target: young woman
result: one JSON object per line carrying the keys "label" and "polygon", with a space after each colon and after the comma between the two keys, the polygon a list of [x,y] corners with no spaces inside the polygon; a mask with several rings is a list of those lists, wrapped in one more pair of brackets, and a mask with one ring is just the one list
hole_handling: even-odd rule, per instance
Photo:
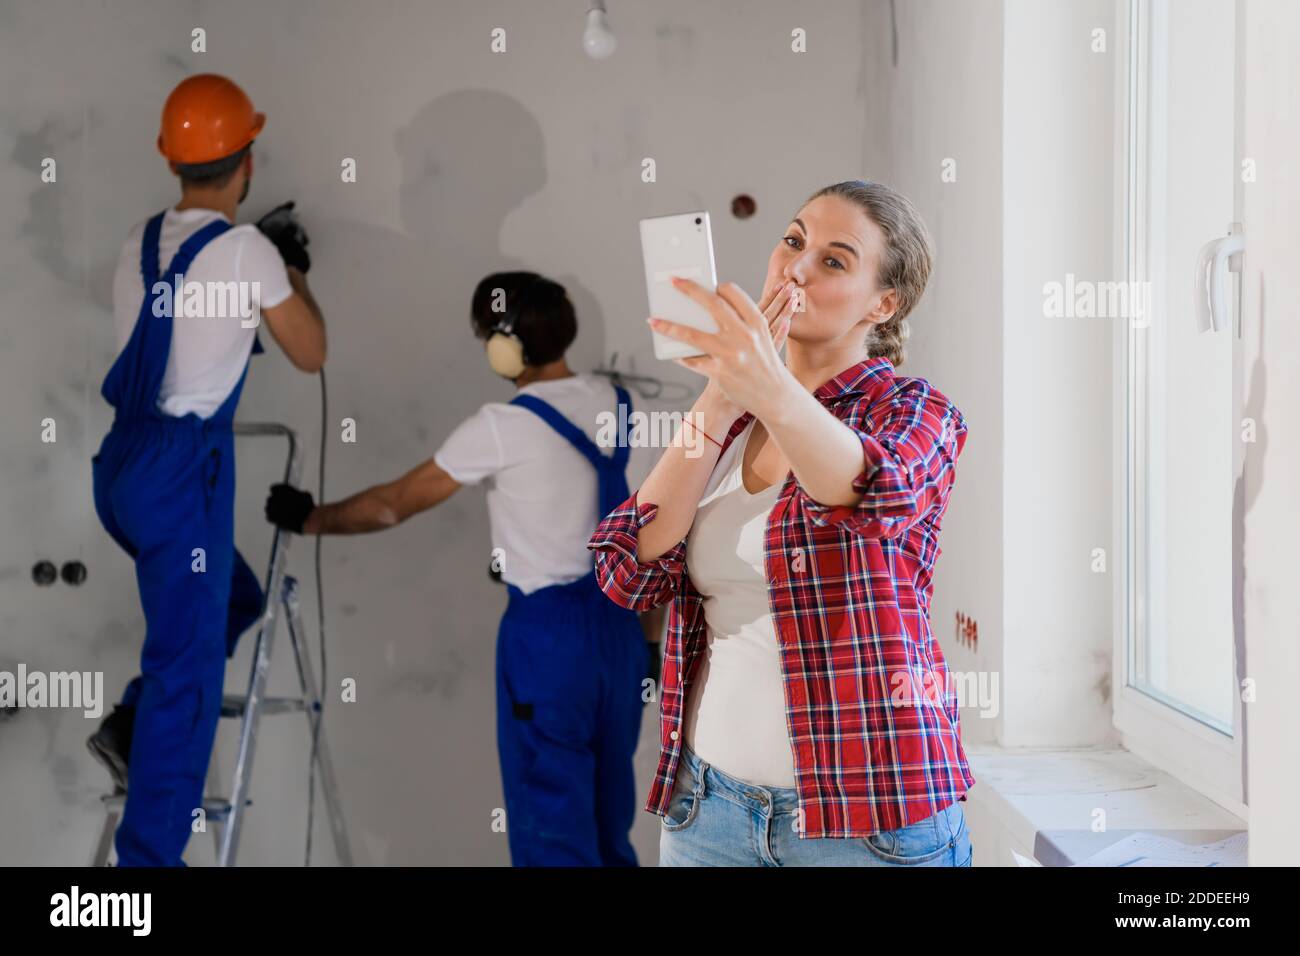
{"label": "young woman", "polygon": [[712,293],[685,279],[676,287],[708,308],[719,329],[713,335],[651,317],[651,326],[706,353],[677,361],[710,379],[684,424],[707,437],[705,456],[669,447],[641,488],[605,518],[590,541],[602,590],[622,607],[643,610],[672,601],[663,674],[660,765],[645,808],[662,816],[660,865],[970,865],[972,855],[961,803],[973,781],[961,743],[956,695],[928,617],[939,532],[967,431],[961,411],[925,380],[894,375],[904,357],[905,321],[924,291],[933,262],[932,243],[914,206],[878,182],[847,181],[821,189],[799,211],[772,254],[759,306],[731,282]]}

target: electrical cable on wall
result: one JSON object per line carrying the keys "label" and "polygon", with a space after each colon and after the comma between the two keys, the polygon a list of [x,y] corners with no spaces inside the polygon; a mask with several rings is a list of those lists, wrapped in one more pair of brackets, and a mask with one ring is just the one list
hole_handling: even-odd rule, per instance
{"label": "electrical cable on wall", "polygon": [[893,67],[897,68],[898,64],[898,30],[896,0],[890,0],[891,53],[891,59]]}
{"label": "electrical cable on wall", "polygon": [[[320,661],[320,687],[319,699],[316,703],[317,711],[313,725],[311,757],[309,764],[307,830],[304,866],[310,866],[314,817],[315,781],[317,767],[319,730],[324,718],[324,701],[328,684],[322,575],[322,535],[318,533],[315,541],[314,556],[318,618]],[[328,416],[328,397],[324,367],[318,371],[320,385],[321,405],[321,420],[318,465],[318,501],[324,503],[326,439]]]}

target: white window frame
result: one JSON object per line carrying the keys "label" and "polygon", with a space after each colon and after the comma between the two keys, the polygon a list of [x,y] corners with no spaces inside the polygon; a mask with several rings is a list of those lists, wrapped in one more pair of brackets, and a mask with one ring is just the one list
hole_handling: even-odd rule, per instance
{"label": "white window frame", "polygon": [[[1143,331],[1131,321],[1116,323],[1114,346],[1116,369],[1113,411],[1115,501],[1113,534],[1116,543],[1114,569],[1113,719],[1123,746],[1243,818],[1247,818],[1241,694],[1234,694],[1234,733],[1230,736],[1131,685],[1129,649],[1142,619],[1136,606],[1143,593],[1145,556],[1138,551],[1143,536],[1131,534],[1136,522],[1142,521],[1144,476],[1134,473],[1132,436],[1145,425]],[[1148,230],[1142,203],[1131,200],[1141,186],[1140,174],[1149,144],[1151,109],[1148,85],[1136,83],[1151,67],[1145,38],[1153,26],[1150,0],[1128,0],[1117,46],[1116,116],[1120,119],[1116,155],[1115,223],[1123,230],[1116,246],[1116,270],[1130,283],[1146,279],[1143,240]],[[1186,263],[1187,282],[1191,281],[1193,263]],[[1234,395],[1240,381],[1234,375]]]}

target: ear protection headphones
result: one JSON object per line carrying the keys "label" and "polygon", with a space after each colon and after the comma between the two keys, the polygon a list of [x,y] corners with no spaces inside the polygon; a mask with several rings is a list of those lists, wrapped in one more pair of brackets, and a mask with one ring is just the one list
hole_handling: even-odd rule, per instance
{"label": "ear protection headphones", "polygon": [[496,374],[513,381],[522,374],[528,361],[523,342],[513,329],[532,287],[530,283],[525,282],[512,289],[504,298],[504,311],[487,336],[486,352],[489,365]]}
{"label": "ear protection headphones", "polygon": [[514,318],[507,313],[494,327],[487,340],[486,351],[488,362],[494,372],[512,381],[521,375],[526,365],[523,342],[513,331]]}

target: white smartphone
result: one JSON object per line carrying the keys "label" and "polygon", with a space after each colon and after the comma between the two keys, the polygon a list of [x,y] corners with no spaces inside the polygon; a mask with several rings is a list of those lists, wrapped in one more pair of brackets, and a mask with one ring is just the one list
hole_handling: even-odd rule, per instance
{"label": "white smartphone", "polygon": [[[716,291],[717,281],[709,215],[705,210],[643,219],[639,223],[649,303],[650,315],[713,333],[718,330],[708,310],[671,285],[671,277],[678,276],[691,279],[711,291]],[[652,330],[654,353],[657,359],[666,360],[704,354],[691,346]]]}

